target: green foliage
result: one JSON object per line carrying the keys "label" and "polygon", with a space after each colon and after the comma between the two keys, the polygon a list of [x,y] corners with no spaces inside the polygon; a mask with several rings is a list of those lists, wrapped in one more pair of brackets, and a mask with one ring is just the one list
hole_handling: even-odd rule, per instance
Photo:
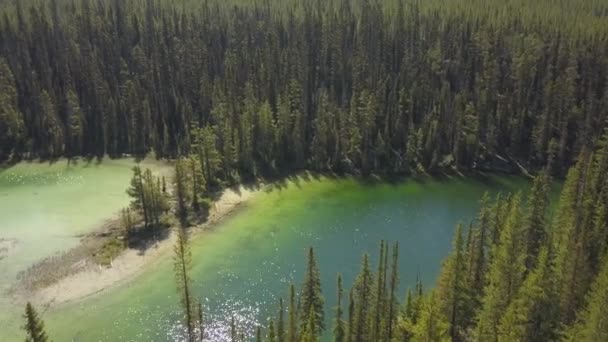
{"label": "green foliage", "polygon": [[433,291],[429,296],[424,299],[421,306],[418,320],[416,324],[413,328],[413,335],[411,339],[412,342],[445,342],[450,341],[450,336],[448,331],[449,323],[443,319]]}
{"label": "green foliage", "polygon": [[567,341],[579,341],[584,342],[603,341],[608,339],[608,327],[607,323],[608,317],[608,306],[605,304],[608,303],[608,259],[606,257],[600,272],[594,282],[589,293],[585,310],[582,311],[577,322],[573,327],[567,336]]}
{"label": "green foliage", "polygon": [[290,286],[290,298],[288,314],[289,314],[289,319],[287,339],[288,342],[298,342],[297,317],[296,294],[295,286],[292,283]]}
{"label": "green foliage", "polygon": [[17,93],[15,80],[11,71],[4,58],[0,58],[0,162],[11,156],[13,152],[23,141],[25,133],[25,128],[22,114],[19,110],[17,100]]}
{"label": "green foliage", "polygon": [[538,261],[537,266],[533,269],[524,282],[515,298],[508,307],[505,314],[502,318],[499,328],[499,341],[526,341],[555,340],[558,329],[556,313],[557,306],[555,300],[555,287],[549,255],[546,249],[541,249],[538,254]]}
{"label": "green foliage", "polygon": [[498,336],[498,324],[522,283],[525,269],[525,251],[522,239],[521,224],[521,212],[520,193],[511,198],[509,205],[509,213],[504,227],[501,232],[498,244],[494,245],[491,252],[492,258],[487,275],[488,283],[485,289],[481,308],[478,315],[477,338],[483,340],[496,340]]}
{"label": "green foliage", "polygon": [[[206,182],[213,185],[217,183],[218,172],[221,170],[222,158],[216,144],[216,134],[213,129],[213,128],[209,126],[201,129],[194,129],[191,134],[193,137],[193,149],[201,165],[200,169]],[[193,166],[193,174],[198,176],[198,172]]]}
{"label": "green foliage", "polygon": [[177,203],[176,214],[179,220],[180,224],[182,228],[187,228],[189,221],[189,208],[188,204],[189,200],[188,173],[188,161],[181,159],[176,162],[175,169],[175,195]]}
{"label": "green foliage", "polygon": [[162,192],[161,182],[161,178],[157,177],[152,174],[151,170],[147,169],[143,172],[139,166],[133,167],[133,175],[129,189],[127,189],[127,193],[132,199],[131,205],[132,209],[138,211],[144,219],[144,227],[152,229],[156,235],[157,229],[161,227],[162,223],[161,217],[169,210],[168,195]]}
{"label": "green foliage", "polygon": [[274,174],[297,169],[359,173],[397,173],[481,169],[539,169],[551,162],[550,172],[561,173],[575,161],[578,153],[599,135],[608,115],[606,81],[608,62],[603,56],[608,28],[603,19],[607,10],[603,0],[574,1],[472,0],[406,2],[402,1],[267,1],[263,3],[238,0],[221,1],[165,0],[105,1],[93,6],[87,2],[25,0],[0,6],[4,19],[0,25],[0,159],[16,156],[36,157],[93,156],[155,153],[158,157],[197,156],[208,188],[264,173]]}
{"label": "green foliage", "polygon": [[368,341],[371,333],[370,318],[372,299],[373,277],[369,263],[369,256],[364,253],[361,269],[353,287],[354,307],[354,318],[353,323],[355,323],[348,328],[352,329],[352,341],[357,342],[361,342]]}
{"label": "green foliage", "polygon": [[286,337],[285,331],[284,314],[284,310],[283,299],[281,298],[280,297],[279,304],[278,320],[277,325],[277,342],[284,342]]}
{"label": "green foliage", "polygon": [[184,315],[184,323],[187,333],[186,337],[189,342],[195,341],[196,329],[197,324],[196,319],[196,305],[192,289],[192,280],[189,274],[192,266],[192,258],[187,231],[183,228],[177,228],[177,240],[174,247],[174,274]]}
{"label": "green foliage", "polygon": [[125,232],[125,241],[127,240],[126,238],[134,228],[136,223],[135,220],[136,220],[132,211],[130,208],[123,208],[121,211],[121,225]]}
{"label": "green foliage", "polygon": [[449,326],[449,336],[452,341],[460,341],[464,340],[465,333],[470,323],[472,314],[467,281],[466,277],[467,266],[465,262],[465,243],[463,238],[462,225],[458,224],[456,229],[456,233],[452,253],[445,261],[437,285],[437,303],[444,317],[448,320]]}
{"label": "green foliage", "polygon": [[276,342],[277,340],[274,325],[274,321],[272,320],[270,320],[268,328],[268,336],[267,341],[270,342]]}
{"label": "green foliage", "polygon": [[345,342],[346,334],[346,322],[342,319],[343,313],[342,303],[343,293],[342,276],[338,273],[337,284],[337,304],[335,308],[335,315],[333,332],[334,338],[334,342]]}
{"label": "green foliage", "polygon": [[95,260],[99,265],[108,266],[112,265],[113,260],[117,257],[124,251],[125,247],[125,242],[120,240],[116,237],[111,237],[104,242],[98,251],[95,252],[94,256]]}
{"label": "green foliage", "polygon": [[[308,259],[305,279],[302,285],[299,300],[300,300],[299,307],[300,330],[304,334],[307,328],[314,327],[315,331],[307,331],[311,338],[320,335],[324,329],[324,299],[322,295],[321,288],[320,274],[314,254],[314,249],[311,247],[308,252]],[[314,322],[314,325],[310,325],[311,318]],[[309,317],[312,312],[313,318]]]}
{"label": "green foliage", "polygon": [[31,304],[28,302],[26,305],[25,314],[24,319],[25,317],[26,323],[23,329],[27,332],[26,342],[45,342],[49,341],[49,340],[44,329],[44,322],[39,318],[38,314]]}

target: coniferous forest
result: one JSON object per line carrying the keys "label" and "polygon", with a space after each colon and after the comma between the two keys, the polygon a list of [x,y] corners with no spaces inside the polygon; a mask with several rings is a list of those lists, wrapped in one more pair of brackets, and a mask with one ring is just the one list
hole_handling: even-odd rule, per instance
{"label": "coniferous forest", "polygon": [[[602,0],[539,0],[532,3],[522,0],[362,0],[300,1],[30,0],[0,2],[0,161],[13,162],[25,159],[94,158],[148,155],[176,160],[175,179],[169,192],[164,181],[136,167],[129,194],[146,227],[158,228],[172,205],[179,224],[174,266],[187,341],[203,340],[204,309],[191,290],[191,258],[187,227],[204,215],[212,189],[265,175],[288,175],[300,170],[364,175],[481,171],[523,173],[535,179],[529,192],[482,197],[477,218],[469,225],[457,225],[451,255],[445,260],[434,288],[424,288],[421,282],[406,293],[399,293],[399,245],[381,241],[376,266],[364,254],[359,275],[353,284],[344,284],[339,274],[336,281],[338,303],[325,303],[315,250],[308,250],[305,278],[277,303],[277,314],[253,336],[245,336],[233,320],[231,341],[310,342],[331,339],[336,342],[421,341],[608,341],[608,3]],[[43,322],[29,303],[26,310],[28,341],[47,341]],[[549,193],[554,180],[565,179],[559,201],[551,204]],[[126,209],[122,218],[132,226],[132,214]]]}
{"label": "coniferous forest", "polygon": [[463,169],[519,167],[538,169],[552,160],[551,172],[562,176],[581,150],[599,136],[608,116],[607,5],[604,1],[484,1],[477,0],[441,1],[374,0],[221,2],[211,1],[107,0],[4,1],[0,27],[1,111],[0,130],[0,159],[45,158],[156,153],[156,157],[177,157],[202,148],[216,152],[220,160],[211,169],[217,177],[230,178],[301,169],[325,171],[400,173],[454,168]]}

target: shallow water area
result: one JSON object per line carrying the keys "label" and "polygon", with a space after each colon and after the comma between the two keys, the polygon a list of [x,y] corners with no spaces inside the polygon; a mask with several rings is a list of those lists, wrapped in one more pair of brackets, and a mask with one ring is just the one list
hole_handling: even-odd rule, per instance
{"label": "shallow water area", "polygon": [[[3,309],[0,313],[0,325],[4,331],[13,332],[22,324],[16,322],[16,310],[10,300],[7,290],[14,284],[19,273],[25,270],[37,261],[69,249],[79,244],[79,236],[100,227],[104,221],[113,217],[118,211],[129,203],[129,198],[125,191],[129,184],[131,169],[135,163],[133,159],[105,160],[98,162],[60,160],[53,163],[43,162],[24,162],[0,169],[0,275],[0,305]],[[165,172],[169,169],[162,163],[144,161],[141,166],[150,168],[156,172]],[[20,318],[22,308],[18,308]]]}

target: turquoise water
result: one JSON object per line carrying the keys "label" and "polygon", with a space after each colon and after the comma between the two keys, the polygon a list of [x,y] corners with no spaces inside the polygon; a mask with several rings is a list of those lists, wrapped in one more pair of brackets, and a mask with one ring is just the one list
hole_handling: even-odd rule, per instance
{"label": "turquoise water", "polygon": [[[371,252],[374,264],[380,239],[400,242],[400,294],[414,284],[418,271],[425,286],[433,284],[442,260],[449,252],[455,224],[461,222],[468,224],[476,215],[478,200],[485,191],[493,193],[525,189],[530,184],[521,178],[491,177],[483,180],[411,180],[395,184],[372,184],[350,179],[337,180],[327,179],[288,182],[282,188],[258,194],[243,208],[210,231],[197,235],[192,244],[194,266],[192,272],[196,293],[204,300],[208,341],[226,341],[230,318],[234,315],[240,326],[251,333],[258,322],[266,322],[267,317],[275,314],[279,297],[287,297],[289,283],[301,284],[307,246],[314,246],[319,260],[328,319],[335,304],[335,281],[337,271],[343,274],[346,286],[350,286],[357,272],[362,253]],[[180,341],[179,309],[172,270],[171,254],[167,256],[128,284],[45,314],[49,334],[57,341]]]}
{"label": "turquoise water", "polygon": [[[0,341],[5,341],[6,336],[15,337],[19,332],[21,308],[14,308],[7,292],[16,280],[18,273],[25,270],[37,261],[64,251],[78,244],[80,235],[96,228],[106,219],[113,217],[120,209],[128,205],[129,199],[125,191],[128,186],[134,161],[130,158],[120,160],[104,160],[101,164],[94,162],[89,163],[85,162],[69,163],[64,160],[52,164],[46,163],[21,163],[11,167],[0,169],[0,308]],[[141,166],[150,168],[157,173],[167,173],[170,169],[161,163],[145,162]]]}

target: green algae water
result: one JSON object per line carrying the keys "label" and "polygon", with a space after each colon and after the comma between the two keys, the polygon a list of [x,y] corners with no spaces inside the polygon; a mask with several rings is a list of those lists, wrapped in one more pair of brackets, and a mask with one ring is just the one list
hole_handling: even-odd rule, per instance
{"label": "green algae water", "polygon": [[[21,308],[13,308],[6,291],[15,283],[17,275],[37,261],[78,245],[80,235],[98,227],[104,220],[112,217],[118,211],[129,203],[129,199],[125,191],[128,186],[134,161],[129,159],[105,160],[101,163],[80,161],[76,162],[59,161],[52,164],[44,163],[21,163],[11,167],[0,169],[0,309],[0,340],[5,341],[5,335],[17,334],[21,322],[15,319],[21,317]],[[167,170],[161,163],[144,162],[143,166],[158,172]]]}
{"label": "green algae water", "polygon": [[[257,194],[245,206],[211,230],[196,236],[192,242],[193,264],[192,274],[196,294],[204,303],[207,341],[227,341],[231,316],[251,336],[256,323],[266,324],[268,316],[276,314],[279,297],[288,298],[288,285],[293,282],[299,285],[303,279],[307,246],[314,246],[319,261],[329,328],[335,299],[336,273],[342,272],[346,286],[351,286],[358,270],[362,253],[369,252],[376,257],[380,239],[400,242],[400,294],[413,285],[418,273],[426,286],[434,283],[442,260],[449,252],[455,225],[459,222],[467,224],[475,217],[479,199],[486,190],[492,193],[514,191],[528,188],[529,182],[520,178],[492,177],[481,180],[410,180],[394,184],[372,184],[350,179],[335,180],[323,178],[288,182],[275,189]],[[69,304],[45,314],[47,329],[55,341],[181,341],[180,313],[170,254],[129,283],[76,303]]]}

